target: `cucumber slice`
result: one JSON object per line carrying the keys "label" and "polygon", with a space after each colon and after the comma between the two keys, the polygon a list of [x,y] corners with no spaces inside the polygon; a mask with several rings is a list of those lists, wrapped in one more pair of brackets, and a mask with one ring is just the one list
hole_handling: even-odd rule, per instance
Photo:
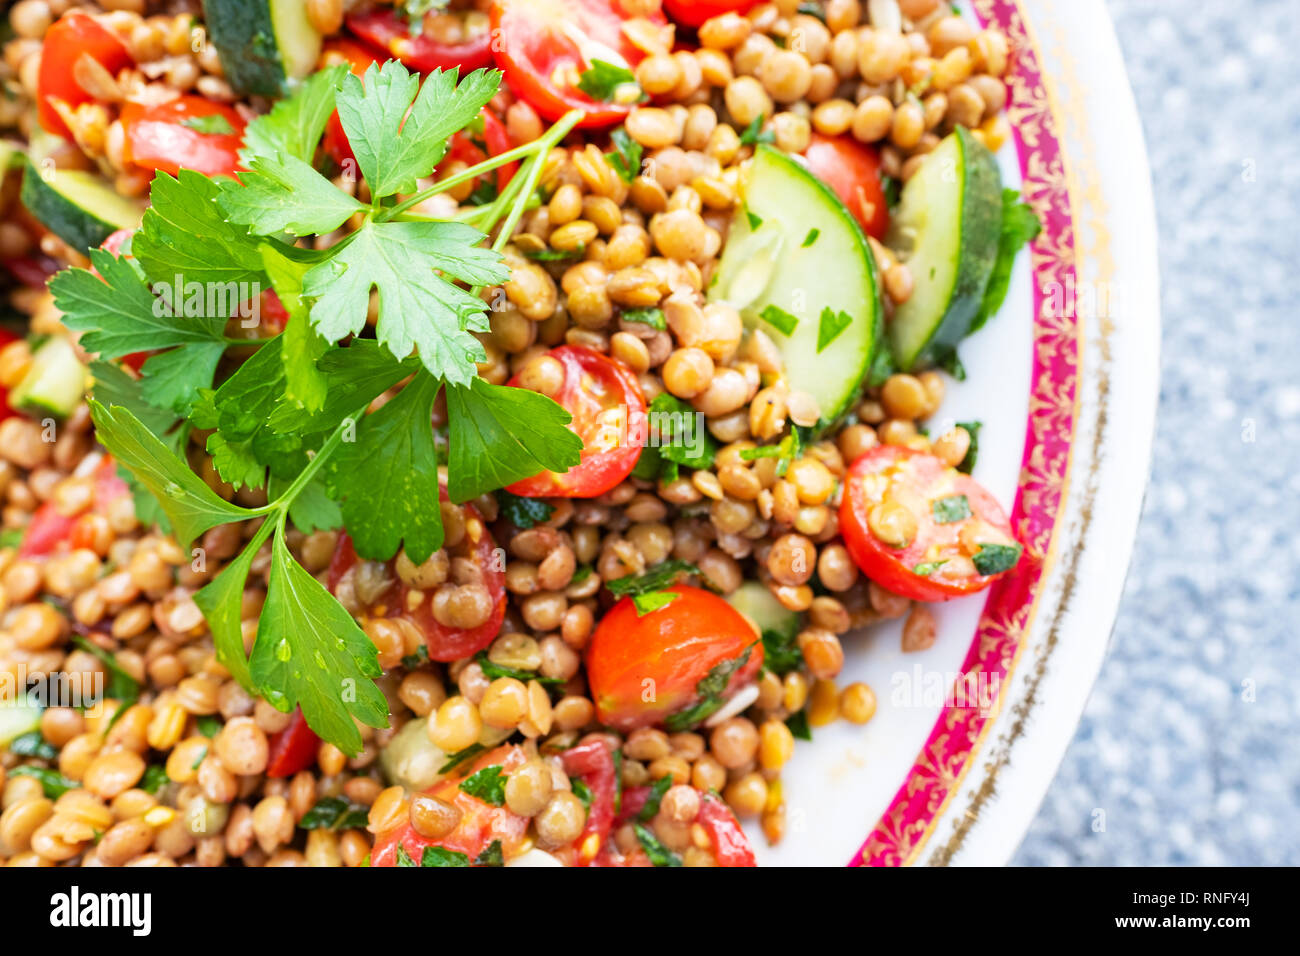
{"label": "cucumber slice", "polygon": [[735,215],[709,295],[711,300],[726,301],[738,309],[750,328],[762,328],[782,350],[789,387],[810,393],[817,400],[824,423],[839,417],[858,396],[880,340],[883,314],[874,259],[858,223],[833,193],[796,160],[771,146],[759,145],[743,186],[743,205]]}
{"label": "cucumber slice", "polygon": [[65,418],[71,415],[83,398],[89,381],[86,367],[80,362],[72,345],[61,336],[52,336],[33,355],[30,370],[9,396],[12,406],[40,415],[51,414],[59,418]]}
{"label": "cucumber slice", "polygon": [[799,625],[799,613],[787,609],[777,599],[761,582],[751,580],[746,582],[725,598],[731,605],[758,625],[760,631],[775,631],[784,635],[797,633]]}
{"label": "cucumber slice", "polygon": [[16,738],[39,729],[41,715],[44,709],[28,698],[0,701],[0,747],[7,747]]}
{"label": "cucumber slice", "polygon": [[98,246],[112,233],[120,229],[134,229],[139,226],[143,211],[142,205],[119,194],[107,180],[93,173],[76,170],[56,170],[47,180],[29,158],[25,164],[20,199],[29,212],[47,228],[74,249],[82,251]]}
{"label": "cucumber slice", "polygon": [[275,96],[282,94],[291,83],[313,71],[321,53],[322,37],[311,24],[307,14],[307,0],[203,0],[205,21],[211,40],[216,46],[225,77],[237,92]]}
{"label": "cucumber slice", "polygon": [[905,185],[886,240],[890,249],[910,267],[914,285],[911,297],[896,309],[888,329],[895,364],[904,371],[945,360],[969,332],[996,260],[1001,218],[1001,177],[992,154],[960,126],[932,151]]}

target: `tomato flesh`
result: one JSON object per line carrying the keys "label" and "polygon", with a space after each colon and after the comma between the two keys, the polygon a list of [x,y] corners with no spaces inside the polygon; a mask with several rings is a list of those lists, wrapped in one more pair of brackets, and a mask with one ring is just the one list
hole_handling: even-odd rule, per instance
{"label": "tomato flesh", "polygon": [[490,30],[484,29],[471,34],[460,43],[447,43],[434,38],[427,29],[417,35],[412,35],[410,23],[396,14],[391,8],[375,8],[362,13],[348,15],[345,22],[349,30],[364,40],[405,64],[420,72],[430,72],[438,69],[447,70],[459,68],[462,76],[474,70],[490,66],[492,62],[492,36]]}
{"label": "tomato flesh", "polygon": [[82,54],[88,54],[102,65],[114,78],[122,70],[134,65],[134,59],[120,39],[93,16],[74,9],[52,25],[44,36],[37,82],[38,120],[44,130],[70,140],[74,137],[53,103],[58,100],[72,109],[95,98],[76,82],[74,68]]}
{"label": "tomato flesh", "polygon": [[709,19],[728,12],[745,13],[757,4],[760,0],[664,0],[663,6],[671,18],[678,23],[697,28]]}
{"label": "tomato flesh", "polygon": [[494,841],[501,841],[504,860],[508,860],[519,852],[530,821],[503,806],[497,807],[460,790],[460,785],[466,778],[488,767],[499,765],[507,776],[524,765],[529,759],[521,747],[506,744],[484,755],[424,792],[453,805],[460,813],[459,821],[451,833],[437,839],[420,835],[408,822],[378,836],[370,860],[372,867],[398,865],[398,846],[402,848],[415,865],[420,865],[425,848],[436,847],[465,854],[472,863]]}
{"label": "tomato flesh", "polygon": [[587,648],[586,661],[588,683],[600,723],[625,732],[659,723],[700,701],[698,685],[718,665],[736,661],[748,652],[748,658],[731,675],[721,696],[724,700],[755,679],[763,660],[763,647],[746,619],[721,597],[699,588],[679,584],[664,590],[677,596],[665,606],[640,616],[631,597],[622,598],[604,615]]}
{"label": "tomato flesh", "polygon": [[[81,516],[61,515],[53,501],[47,501],[35,511],[25,530],[23,540],[18,550],[18,557],[26,559],[45,557],[57,552],[87,545],[86,539],[75,535]],[[95,470],[90,513],[106,516],[114,502],[130,493],[129,486],[118,476],[116,462],[106,454]]]}
{"label": "tomato flesh", "polygon": [[272,778],[283,778],[292,776],[314,764],[318,755],[320,739],[309,727],[301,709],[296,709],[287,727],[271,735],[268,742],[268,760],[266,776]]}
{"label": "tomato flesh", "polygon": [[874,148],[845,136],[830,137],[814,133],[803,155],[811,172],[836,193],[867,234],[882,241],[889,227],[889,212],[881,181],[879,156]]}
{"label": "tomato flesh", "polygon": [[[492,33],[497,37],[492,53],[509,86],[543,117],[555,121],[574,108],[584,114],[578,125],[584,127],[604,127],[623,121],[633,105],[595,100],[576,86],[577,78],[596,60],[611,61],[610,50],[633,68],[645,55],[621,32],[624,19],[618,0],[494,0],[491,10]],[[666,21],[657,10],[647,18],[663,26]]]}
{"label": "tomato flesh", "polygon": [[[466,516],[467,554],[479,570],[492,602],[492,611],[485,623],[476,627],[462,629],[442,625],[432,613],[433,592],[418,592],[418,604],[412,596],[417,593],[395,574],[393,561],[385,562],[385,573],[392,582],[368,603],[366,613],[379,617],[401,618],[413,624],[424,637],[431,660],[447,662],[470,656],[487,647],[500,632],[506,609],[505,574],[497,553],[496,544],[478,512],[472,505],[462,505]],[[328,570],[328,587],[337,596],[343,587],[352,587],[355,593],[355,577],[351,585],[344,579],[359,572],[360,562],[349,535],[342,534]]]}
{"label": "tomato flesh", "polygon": [[[753,851],[748,839],[730,808],[715,794],[695,788],[700,798],[700,810],[696,820],[708,834],[715,861],[719,867],[753,867],[757,865]],[[623,795],[622,806],[617,823],[622,824],[637,817],[647,802],[651,788],[645,786],[627,789]],[[643,850],[637,849],[620,857],[613,848],[608,848],[596,865],[611,866],[638,866],[651,865]]]}
{"label": "tomato flesh", "polygon": [[[627,367],[587,346],[565,345],[551,350],[548,355],[560,362],[564,372],[563,381],[559,391],[551,397],[573,416],[568,427],[584,441],[581,463],[563,474],[546,471],[506,486],[512,494],[529,497],[597,497],[622,482],[633,470],[643,448],[647,406],[639,382]],[[516,375],[506,384],[520,388],[521,375]]]}
{"label": "tomato flesh", "polygon": [[[847,475],[840,513],[840,523],[845,545],[857,565],[870,579],[894,593],[919,601],[939,601],[981,591],[1007,571],[983,576],[971,561],[982,545],[1015,545],[1007,516],[992,495],[968,475],[951,468],[935,456],[904,447],[885,445],[872,449],[854,462]],[[873,510],[887,500],[910,511],[916,523],[916,534],[902,546],[891,546],[872,532],[870,517]],[[935,501],[956,503],[964,495],[969,516],[955,520],[939,521]]]}
{"label": "tomato flesh", "polygon": [[[245,121],[234,108],[188,94],[167,102],[150,106],[127,102],[120,116],[127,133],[125,159],[142,169],[166,172],[174,176],[184,167],[211,176],[233,176],[239,165],[238,153],[242,143]],[[201,121],[209,117],[221,117],[232,132],[203,132],[186,124]]]}

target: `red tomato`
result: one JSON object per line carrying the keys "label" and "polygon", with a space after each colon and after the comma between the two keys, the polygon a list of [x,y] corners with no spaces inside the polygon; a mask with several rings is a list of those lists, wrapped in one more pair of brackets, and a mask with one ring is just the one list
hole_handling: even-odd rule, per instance
{"label": "red tomato", "polygon": [[483,755],[462,769],[458,768],[456,775],[435,785],[424,793],[451,803],[460,813],[460,820],[450,834],[437,839],[422,836],[407,822],[378,836],[370,857],[371,867],[397,866],[399,844],[415,865],[420,866],[425,848],[435,846],[465,854],[472,863],[494,840],[500,840],[506,861],[518,853],[530,822],[528,818],[517,815],[504,806],[498,807],[466,793],[459,788],[464,779],[488,767],[499,765],[506,776],[528,762],[528,757],[520,746],[505,745]]}
{"label": "red tomato", "polygon": [[[498,555],[495,542],[476,509],[467,504],[462,506],[465,512],[467,529],[465,540],[455,548],[449,549],[449,556],[469,557],[481,572],[492,602],[492,612],[485,623],[474,628],[460,629],[442,625],[432,614],[433,591],[422,592],[424,596],[412,611],[408,595],[415,591],[400,580],[394,569],[394,562],[360,562],[348,534],[342,535],[330,565],[328,579],[329,589],[337,595],[351,594],[356,603],[363,605],[371,616],[400,618],[414,625],[424,636],[430,659],[446,662],[470,656],[489,645],[500,631],[505,616],[506,600],[504,567]],[[378,582],[379,593],[367,602],[361,600],[357,587],[359,574],[369,575]]]}
{"label": "red tomato", "polygon": [[858,221],[867,234],[879,240],[883,240],[889,226],[889,212],[880,177],[880,162],[876,150],[847,136],[828,137],[813,132],[809,146],[803,153],[810,171],[835,192]]}
{"label": "red tomato", "polygon": [[[28,524],[17,556],[21,558],[33,558],[47,556],[56,551],[86,545],[86,539],[77,536],[79,516],[60,514],[52,500],[44,503],[36,510]],[[130,493],[128,485],[118,476],[115,461],[106,454],[95,470],[90,512],[106,516],[114,501]]]}
{"label": "red tomato", "polygon": [[[8,418],[15,414],[10,406],[8,402],[8,389],[0,385],[0,422]],[[21,337],[3,328],[0,328],[0,349],[17,340]]]}
{"label": "red tomato", "polygon": [[[494,0],[491,11],[494,57],[512,90],[531,104],[540,115],[555,121],[574,108],[586,114],[578,125],[585,127],[604,127],[623,121],[632,105],[597,101],[576,87],[579,75],[590,67],[592,60],[608,60],[611,49],[633,67],[645,56],[622,32],[624,16],[617,0]],[[655,24],[667,24],[661,13],[656,12],[648,16]]]}
{"label": "red tomato", "polygon": [[295,709],[287,728],[271,735],[268,742],[268,759],[266,777],[277,778],[290,777],[315,764],[321,739],[309,727],[300,709]]}
{"label": "red tomato", "polygon": [[[480,113],[482,135],[459,132],[452,137],[444,164],[440,169],[445,169],[446,163],[459,162],[472,166],[508,151],[513,146],[504,125],[486,106]],[[486,175],[495,178],[497,192],[503,190],[513,177],[517,169],[517,163],[512,162],[501,166]],[[479,177],[472,182],[471,188],[477,187],[485,177]]]}
{"label": "red tomato", "polygon": [[620,599],[603,617],[588,646],[586,657],[588,683],[600,723],[624,731],[652,725],[699,702],[698,684],[717,666],[749,655],[728,681],[721,697],[727,698],[755,679],[763,660],[763,647],[746,619],[725,600],[700,588],[678,585],[665,590],[678,596],[665,606],[640,616],[631,597]]}
{"label": "red tomato", "polygon": [[607,740],[595,737],[563,752],[562,758],[565,771],[569,776],[581,778],[591,792],[592,800],[584,827],[569,853],[556,853],[567,863],[574,865],[589,864],[606,845],[615,817],[615,803],[618,791],[617,773],[612,750]]}
{"label": "red tomato", "polygon": [[[516,495],[531,497],[597,497],[622,482],[634,468],[645,442],[646,402],[637,378],[627,367],[587,346],[565,345],[551,350],[548,355],[560,362],[565,376],[559,391],[550,396],[573,416],[568,428],[583,440],[582,460],[577,466],[562,474],[546,471],[510,485],[507,490]],[[520,387],[521,376],[516,374],[507,384]]]}
{"label": "red tomato", "polygon": [[[320,62],[322,67],[341,62],[347,62],[352,73],[359,77],[384,54],[376,53],[368,46],[346,39],[334,38],[326,41]],[[342,126],[337,110],[335,110],[327,123],[323,140],[323,149],[341,168],[349,161],[355,163],[355,158]]]}
{"label": "red tomato", "polygon": [[[129,102],[122,109],[121,118],[127,134],[124,155],[127,161],[145,169],[166,171],[174,176],[183,167],[211,176],[234,176],[239,164],[238,152],[241,147],[245,122],[234,108],[208,100],[201,96],[187,95],[151,107]],[[202,132],[187,124],[203,122],[208,116],[223,119],[232,132]]]}
{"label": "red tomato", "polygon": [[681,24],[692,27],[699,27],[707,20],[728,12],[745,13],[757,4],[760,0],[664,0],[663,5],[672,19]]}
{"label": "red tomato", "polygon": [[45,34],[37,80],[38,96],[38,116],[41,128],[70,140],[74,137],[52,102],[58,100],[70,107],[93,101],[94,97],[75,81],[74,66],[83,53],[87,53],[115,76],[122,70],[135,64],[127,48],[115,34],[100,24],[94,16],[74,9],[54,23]]}
{"label": "red tomato", "polygon": [[[986,544],[1018,547],[1006,516],[994,497],[971,477],[948,466],[932,455],[899,446],[881,445],[855,460],[846,479],[839,520],[845,544],[858,567],[872,580],[891,591],[914,600],[939,601],[979,591],[1006,572],[982,575],[971,559]],[[917,531],[903,546],[894,547],[877,537],[871,529],[870,513],[885,501],[909,511]],[[949,503],[949,516],[968,512],[967,516],[938,522],[935,509],[944,517],[941,499]],[[918,573],[916,568],[925,564],[929,573]]]}
{"label": "red tomato", "polygon": [[[709,836],[716,863],[722,867],[754,867],[756,862],[751,845],[730,808],[715,794],[695,788],[700,798],[700,810],[696,820]],[[651,788],[644,786],[626,790],[623,794],[621,810],[616,823],[622,824],[638,816],[647,801]],[[642,851],[635,850],[619,859],[618,854],[611,850],[603,854],[597,865],[616,866],[641,866],[650,864]]]}
{"label": "red tomato", "polygon": [[460,68],[461,77],[474,70],[490,66],[492,62],[492,34],[485,23],[476,27],[462,17],[462,42],[449,43],[438,39],[427,29],[417,35],[412,35],[410,23],[396,14],[390,7],[380,7],[346,17],[347,27],[359,37],[419,72]]}

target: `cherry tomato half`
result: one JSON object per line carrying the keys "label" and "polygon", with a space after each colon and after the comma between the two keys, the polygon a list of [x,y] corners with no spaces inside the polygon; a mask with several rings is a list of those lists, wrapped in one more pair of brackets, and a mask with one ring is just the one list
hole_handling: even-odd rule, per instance
{"label": "cherry tomato half", "polygon": [[116,462],[106,454],[93,472],[93,485],[90,509],[81,515],[66,515],[58,511],[53,500],[43,503],[34,513],[25,530],[23,539],[18,551],[18,558],[28,559],[47,556],[55,552],[86,546],[90,543],[90,534],[84,519],[87,514],[107,517],[114,502],[130,493],[129,486],[118,476]]}
{"label": "cherry tomato half", "polygon": [[[581,74],[596,60],[611,62],[611,51],[633,68],[645,55],[621,32],[624,19],[618,0],[494,0],[491,11],[492,32],[497,38],[493,46],[494,57],[513,91],[531,104],[540,115],[555,121],[574,108],[586,114],[578,126],[603,127],[623,121],[632,105],[599,101],[589,96],[576,85]],[[667,23],[660,12],[647,17],[656,24]]]}
{"label": "cherry tomato half", "polygon": [[152,106],[130,103],[124,104],[121,117],[127,136],[124,157],[140,168],[165,171],[175,176],[183,166],[210,176],[234,176],[239,164],[238,152],[242,144],[245,121],[235,109],[200,96],[187,94],[170,101]]}
{"label": "cherry tomato half", "polygon": [[371,867],[397,866],[399,844],[416,867],[420,865],[426,848],[435,846],[464,854],[471,863],[494,841],[500,841],[504,859],[508,860],[519,852],[530,821],[503,806],[497,807],[461,790],[460,785],[466,778],[488,767],[499,766],[503,774],[508,775],[527,763],[528,757],[519,745],[501,746],[456,770],[453,776],[423,792],[453,805],[459,812],[459,821],[451,832],[443,837],[433,838],[420,835],[408,821],[378,836],[370,857]]}
{"label": "cherry tomato half", "polygon": [[757,4],[760,0],[664,0],[663,6],[674,21],[687,26],[698,28],[707,20],[728,12],[745,13]]}
{"label": "cherry tomato half", "polygon": [[819,179],[833,190],[858,221],[867,234],[882,241],[889,226],[889,212],[880,177],[880,162],[876,150],[847,136],[829,137],[814,133],[804,154],[809,169]]}
{"label": "cherry tomato half", "polygon": [[57,100],[71,108],[95,99],[76,82],[74,68],[82,54],[88,54],[114,76],[135,62],[124,43],[93,16],[78,10],[72,10],[51,26],[44,36],[37,82],[38,117],[41,127],[49,132],[70,140],[74,137],[53,103]]}
{"label": "cherry tomato half", "polygon": [[[839,519],[845,544],[858,567],[872,580],[894,593],[919,601],[939,601],[980,591],[1011,568],[987,574],[980,573],[976,562],[987,562],[996,551],[1005,560],[1018,560],[1022,549],[1015,541],[1007,517],[993,496],[971,477],[949,466],[933,455],[898,446],[881,445],[855,460],[846,478]],[[887,533],[899,535],[892,541],[882,540],[873,529],[889,529]],[[975,557],[987,547],[984,558]]]}
{"label": "cherry tomato half", "polygon": [[268,759],[266,777],[277,778],[290,777],[315,764],[321,739],[309,727],[300,709],[296,709],[285,729],[271,735],[268,742]]}
{"label": "cherry tomato half", "polygon": [[665,590],[677,596],[665,606],[640,615],[631,596],[621,599],[607,612],[596,629],[586,652],[587,679],[600,723],[624,731],[664,722],[669,716],[685,711],[702,700],[698,686],[719,664],[734,668],[719,699],[727,699],[754,679],[761,666],[764,652],[752,627],[727,601],[701,588],[678,585]]}
{"label": "cherry tomato half", "polygon": [[[8,398],[8,389],[0,385],[0,422],[16,414],[9,405]],[[0,350],[21,337],[5,329],[0,327]]]}
{"label": "cherry tomato half", "polygon": [[[426,73],[438,69],[448,70],[458,68],[462,77],[472,71],[490,66],[492,62],[492,35],[487,22],[471,11],[461,12],[459,39],[452,41],[438,38],[430,29],[426,19],[425,29],[417,35],[412,34],[410,23],[397,15],[391,7],[379,7],[367,11],[348,15],[345,22],[349,30],[370,44],[415,70]],[[434,11],[425,16],[444,18],[453,11]]]}
{"label": "cherry tomato half", "polygon": [[480,572],[491,603],[491,611],[486,621],[478,626],[465,629],[444,625],[433,615],[434,588],[419,590],[406,585],[396,574],[394,561],[382,562],[360,561],[348,535],[341,536],[329,568],[328,588],[348,606],[359,606],[372,616],[401,619],[415,626],[424,639],[431,659],[445,662],[471,656],[491,643],[500,631],[504,618],[506,603],[504,568],[497,552],[495,541],[473,505],[462,505],[466,528],[463,540],[448,550],[450,556],[469,558]]}
{"label": "cherry tomato half", "polygon": [[603,738],[593,737],[563,752],[562,759],[566,775],[580,779],[586,785],[592,800],[584,827],[569,852],[558,852],[554,854],[568,865],[582,865],[590,863],[606,845],[615,819],[615,804],[618,792],[618,775],[610,743]]}
{"label": "cherry tomato half", "polygon": [[[561,364],[563,379],[559,389],[550,396],[571,414],[572,420],[568,427],[584,441],[581,463],[562,475],[546,471],[508,486],[510,493],[528,497],[597,497],[622,482],[635,466],[645,442],[646,402],[637,379],[627,367],[587,346],[567,345],[550,350],[547,355]],[[522,370],[507,383],[521,388]]]}
{"label": "cherry tomato half", "polygon": [[[756,860],[750,843],[730,808],[715,794],[695,788],[700,798],[700,810],[695,822],[699,823],[709,837],[716,864],[721,867],[755,867]],[[652,789],[646,786],[627,789],[622,796],[621,811],[616,822],[620,825],[640,815]],[[650,865],[643,851],[636,849],[628,854],[620,855],[614,847],[607,847],[595,865],[610,866],[637,866]]]}

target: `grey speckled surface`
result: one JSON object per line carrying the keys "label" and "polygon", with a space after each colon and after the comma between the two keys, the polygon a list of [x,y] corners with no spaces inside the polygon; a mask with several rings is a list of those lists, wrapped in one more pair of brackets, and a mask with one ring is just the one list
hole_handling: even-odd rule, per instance
{"label": "grey speckled surface", "polygon": [[[1071,747],[1015,862],[1026,865],[1213,865],[1300,864],[1300,526],[1300,57],[1300,10],[1294,0],[1212,0],[1190,4],[1165,0],[1109,0],[1143,121],[1159,220],[1163,310],[1162,385],[1152,479],[1111,651]],[[1094,832],[1095,811],[1104,811],[1104,832]]]}

